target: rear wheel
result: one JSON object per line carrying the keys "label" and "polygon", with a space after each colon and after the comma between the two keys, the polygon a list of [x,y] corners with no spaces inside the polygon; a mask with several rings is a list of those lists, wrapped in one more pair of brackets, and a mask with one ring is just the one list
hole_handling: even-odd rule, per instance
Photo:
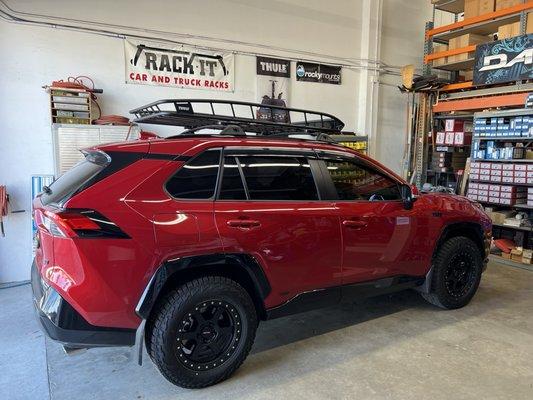
{"label": "rear wheel", "polygon": [[152,359],[162,374],[172,383],[187,388],[199,388],[209,386],[228,378],[242,363],[249,353],[254,340],[258,321],[254,304],[248,293],[237,283],[224,277],[210,276],[194,280],[168,293],[158,309],[150,333],[150,351]]}
{"label": "rear wheel", "polygon": [[422,293],[422,295],[428,302],[442,308],[449,309],[454,309],[462,307],[469,303],[476,292],[480,282],[483,268],[483,260],[478,246],[470,239],[466,237],[455,237],[445,242],[439,249],[435,258],[433,266],[433,273],[430,293]]}

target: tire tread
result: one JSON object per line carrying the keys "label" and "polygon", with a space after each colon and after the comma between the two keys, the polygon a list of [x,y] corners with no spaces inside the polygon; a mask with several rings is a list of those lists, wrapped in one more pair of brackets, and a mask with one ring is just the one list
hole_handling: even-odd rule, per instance
{"label": "tire tread", "polygon": [[[172,383],[185,388],[200,388],[213,385],[228,378],[245,360],[254,342],[257,325],[257,317],[255,307],[248,293],[236,282],[223,276],[205,276],[188,282],[169,292],[159,303],[149,333],[151,334],[149,350],[150,356],[164,377]],[[173,349],[165,342],[165,334],[169,329],[176,315],[180,313],[180,308],[190,300],[199,296],[206,289],[232,293],[238,295],[239,299],[248,311],[251,322],[250,331],[244,347],[234,362],[220,374],[212,374],[212,378],[199,377],[193,378],[187,374],[180,374],[173,370],[172,365],[164,361],[172,358]]]}

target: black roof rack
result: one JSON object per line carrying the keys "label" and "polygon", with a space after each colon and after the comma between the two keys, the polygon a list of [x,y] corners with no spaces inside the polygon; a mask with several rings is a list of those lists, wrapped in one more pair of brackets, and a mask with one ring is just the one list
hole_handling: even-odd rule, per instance
{"label": "black roof rack", "polygon": [[133,122],[153,124],[179,126],[195,131],[203,127],[210,128],[217,126],[237,125],[244,131],[264,135],[300,133],[316,134],[321,133],[339,134],[344,126],[342,121],[332,115],[325,113],[273,105],[235,101],[198,99],[194,100],[167,99],[157,101],[130,111],[136,118]]}

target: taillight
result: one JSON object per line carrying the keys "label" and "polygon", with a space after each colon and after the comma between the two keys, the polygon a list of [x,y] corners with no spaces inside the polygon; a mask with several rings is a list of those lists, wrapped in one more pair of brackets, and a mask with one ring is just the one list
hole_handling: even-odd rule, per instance
{"label": "taillight", "polygon": [[56,212],[46,211],[40,215],[41,224],[51,235],[59,237],[101,238],[129,238],[129,236],[125,233],[114,223],[101,214],[94,210],[84,209],[76,209]]}

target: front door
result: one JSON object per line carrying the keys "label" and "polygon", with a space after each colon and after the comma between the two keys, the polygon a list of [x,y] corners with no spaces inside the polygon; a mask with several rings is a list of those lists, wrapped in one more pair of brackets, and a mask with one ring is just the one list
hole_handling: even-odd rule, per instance
{"label": "front door", "polygon": [[418,242],[424,230],[418,223],[416,208],[405,210],[401,198],[398,181],[367,162],[354,156],[329,155],[323,158],[326,174],[331,180],[339,214],[343,240],[343,255],[342,284],[348,284],[369,281],[392,276],[409,275],[411,271],[418,271],[417,265],[422,262],[422,253],[416,250]]}

